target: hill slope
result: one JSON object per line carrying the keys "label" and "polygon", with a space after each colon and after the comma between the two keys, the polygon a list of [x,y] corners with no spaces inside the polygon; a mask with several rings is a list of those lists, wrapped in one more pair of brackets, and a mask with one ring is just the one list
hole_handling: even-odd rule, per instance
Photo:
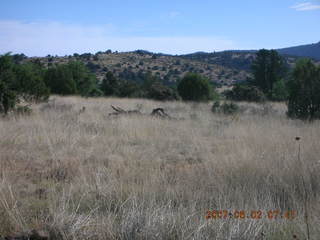
{"label": "hill slope", "polygon": [[49,67],[56,64],[66,63],[73,60],[81,61],[85,63],[91,71],[95,73],[100,81],[108,71],[113,72],[117,77],[129,80],[138,81],[141,79],[141,75],[149,72],[158,77],[167,84],[174,83],[189,72],[193,72],[198,73],[208,78],[210,81],[224,85],[229,85],[239,81],[245,80],[251,74],[244,68],[235,68],[230,65],[224,65],[219,62],[207,62],[200,59],[194,59],[178,56],[159,54],[155,54],[145,51],[138,50],[133,52],[120,52],[122,53],[108,51],[104,52],[100,52],[93,55],[89,53],[80,55],[76,54],[72,56],[58,57],[54,57],[50,56],[42,58],[29,58],[28,61],[40,60],[41,63]]}
{"label": "hill slope", "polygon": [[[140,81],[142,74],[150,72],[160,78],[165,83],[170,85],[178,80],[188,72],[193,72],[198,73],[206,77],[211,81],[223,85],[229,85],[246,80],[251,74],[251,65],[255,58],[256,50],[240,51],[235,50],[211,53],[201,52],[183,55],[177,55],[157,54],[142,50],[130,52],[113,52],[109,50],[105,52],[99,52],[95,54],[87,53],[79,55],[75,53],[73,56],[57,57],[49,56],[41,58],[30,58],[27,60],[40,60],[42,64],[48,67],[57,64],[65,63],[69,61],[75,60],[84,62],[93,73],[95,73],[100,80],[104,77],[107,71],[113,72],[117,77],[129,80]],[[320,42],[318,43],[276,50],[284,56],[286,62],[289,66],[293,66],[296,61],[299,57],[312,57],[320,60]]]}
{"label": "hill slope", "polygon": [[320,40],[318,43],[312,44],[302,45],[293,47],[278,49],[277,51],[281,54],[296,56],[303,57],[308,57],[313,58],[317,60],[320,60]]}

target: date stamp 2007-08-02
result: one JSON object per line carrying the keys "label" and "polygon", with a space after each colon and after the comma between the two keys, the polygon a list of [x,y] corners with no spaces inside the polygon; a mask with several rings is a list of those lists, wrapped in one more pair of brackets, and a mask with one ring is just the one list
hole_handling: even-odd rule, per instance
{"label": "date stamp 2007-08-02", "polygon": [[297,212],[293,210],[279,211],[281,210],[248,210],[250,211],[244,210],[208,210],[205,217],[207,219],[256,219],[254,220],[265,219],[273,220],[282,219],[292,220],[297,216]]}

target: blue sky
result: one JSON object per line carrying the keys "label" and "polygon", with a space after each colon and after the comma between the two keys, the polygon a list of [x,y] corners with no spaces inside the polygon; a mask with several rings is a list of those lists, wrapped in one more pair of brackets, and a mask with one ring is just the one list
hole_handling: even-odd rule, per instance
{"label": "blue sky", "polygon": [[230,0],[222,1],[160,0],[137,0],[131,1],[113,0],[0,0],[0,54],[10,51],[14,53],[24,53],[29,56],[62,55],[77,53],[104,51],[108,49],[115,51],[130,51],[138,49],[174,54],[190,53],[197,51],[205,51],[209,52],[233,49],[245,49],[276,48],[320,42],[320,0],[297,1],[293,0]]}

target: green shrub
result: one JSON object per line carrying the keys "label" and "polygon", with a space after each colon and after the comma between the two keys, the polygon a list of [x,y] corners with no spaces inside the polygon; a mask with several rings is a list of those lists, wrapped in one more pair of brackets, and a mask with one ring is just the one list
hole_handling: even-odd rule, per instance
{"label": "green shrub", "polygon": [[19,64],[14,63],[13,58],[10,54],[0,55],[0,111],[6,114],[11,110],[15,108],[15,106],[21,98],[27,101],[40,101],[47,100],[49,95],[49,90],[44,82],[44,69],[41,63],[37,60],[35,63]]}
{"label": "green shrub", "polygon": [[215,101],[213,104],[211,109],[213,113],[219,113],[220,112],[220,108],[221,106],[220,101]]}
{"label": "green shrub", "polygon": [[239,110],[238,104],[237,106],[235,103],[231,102],[229,103],[223,103],[221,107],[223,115],[224,114],[234,114],[238,112]]}
{"label": "green shrub", "polygon": [[177,89],[179,93],[183,100],[196,101],[206,101],[212,99],[212,89],[211,87],[208,79],[198,74],[194,73],[187,73],[179,83]]}
{"label": "green shrub", "polygon": [[272,97],[271,99],[275,101],[284,101],[288,99],[288,90],[286,85],[283,79],[279,79],[281,80],[276,81],[273,86],[272,93]]}
{"label": "green shrub", "polygon": [[69,69],[67,65],[58,65],[57,67],[51,68],[46,72],[45,79],[46,84],[50,89],[52,93],[66,95],[72,94],[76,94],[77,93],[77,89],[76,82],[74,81],[72,72],[70,68]]}
{"label": "green shrub", "polygon": [[101,84],[101,89],[105,96],[117,96],[119,95],[119,91],[120,85],[119,79],[116,78],[111,71],[108,71],[105,76]]}
{"label": "green shrub", "polygon": [[158,100],[175,100],[179,99],[179,97],[177,93],[171,88],[164,85],[160,83],[153,83],[147,90],[147,98]]}
{"label": "green shrub", "polygon": [[288,105],[288,116],[292,118],[296,118],[306,120],[320,119],[320,67],[313,64],[311,60],[307,59],[298,61],[293,71],[291,80],[288,83],[289,94]]}
{"label": "green shrub", "polygon": [[242,84],[236,84],[233,88],[232,90],[229,90],[225,92],[224,93],[227,99],[235,101],[241,101],[258,102],[262,102],[266,100],[266,98],[262,91],[258,88],[254,86]]}

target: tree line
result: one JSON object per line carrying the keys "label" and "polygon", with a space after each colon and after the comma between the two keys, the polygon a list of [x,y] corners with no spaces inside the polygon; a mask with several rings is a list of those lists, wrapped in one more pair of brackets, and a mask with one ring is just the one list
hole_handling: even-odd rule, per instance
{"label": "tree line", "polygon": [[50,94],[71,95],[80,95],[86,97],[93,97],[106,96],[123,97],[146,98],[158,100],[176,100],[180,99],[188,101],[207,101],[224,97],[228,100],[262,102],[267,100],[274,101],[286,101],[288,108],[288,117],[313,120],[320,117],[320,66],[315,65],[310,59],[300,59],[291,71],[284,60],[275,50],[263,50],[258,51],[251,67],[252,77],[241,83],[235,84],[232,90],[225,91],[220,97],[215,90],[215,86],[207,78],[195,73],[188,73],[176,83],[166,83],[150,72],[141,74],[137,77],[138,81],[132,81],[125,78],[117,77],[110,71],[106,73],[102,81],[98,81],[95,75],[81,61],[71,61],[65,64],[56,65],[45,68],[38,59],[32,62],[21,63],[22,55],[13,55],[7,54],[0,56],[0,110],[6,114],[22,100],[37,102],[47,100]]}
{"label": "tree line", "polygon": [[263,49],[257,52],[256,57],[251,67],[253,77],[245,82],[236,84],[232,90],[227,91],[224,93],[227,99],[238,101],[243,101],[262,102],[267,100],[272,101],[284,101],[287,103],[288,109],[287,113],[289,117],[307,120],[320,119],[320,67],[315,64],[309,59],[301,59],[297,61],[293,69],[289,69],[284,60],[275,50],[269,50]]}
{"label": "tree line", "polygon": [[102,81],[98,81],[95,74],[93,74],[83,62],[77,61],[71,61],[65,64],[52,65],[49,67],[44,67],[40,60],[36,60],[23,63],[24,55],[15,55],[5,54],[0,57],[0,111],[5,114],[14,109],[20,101],[37,102],[48,100],[50,94],[69,95],[79,95],[85,97],[98,97],[102,96],[125,97],[146,98],[160,100],[176,100],[180,99],[179,95],[175,86],[170,86],[166,85],[157,77],[149,73],[141,74],[138,81],[132,81],[117,77],[111,72],[107,72]]}

